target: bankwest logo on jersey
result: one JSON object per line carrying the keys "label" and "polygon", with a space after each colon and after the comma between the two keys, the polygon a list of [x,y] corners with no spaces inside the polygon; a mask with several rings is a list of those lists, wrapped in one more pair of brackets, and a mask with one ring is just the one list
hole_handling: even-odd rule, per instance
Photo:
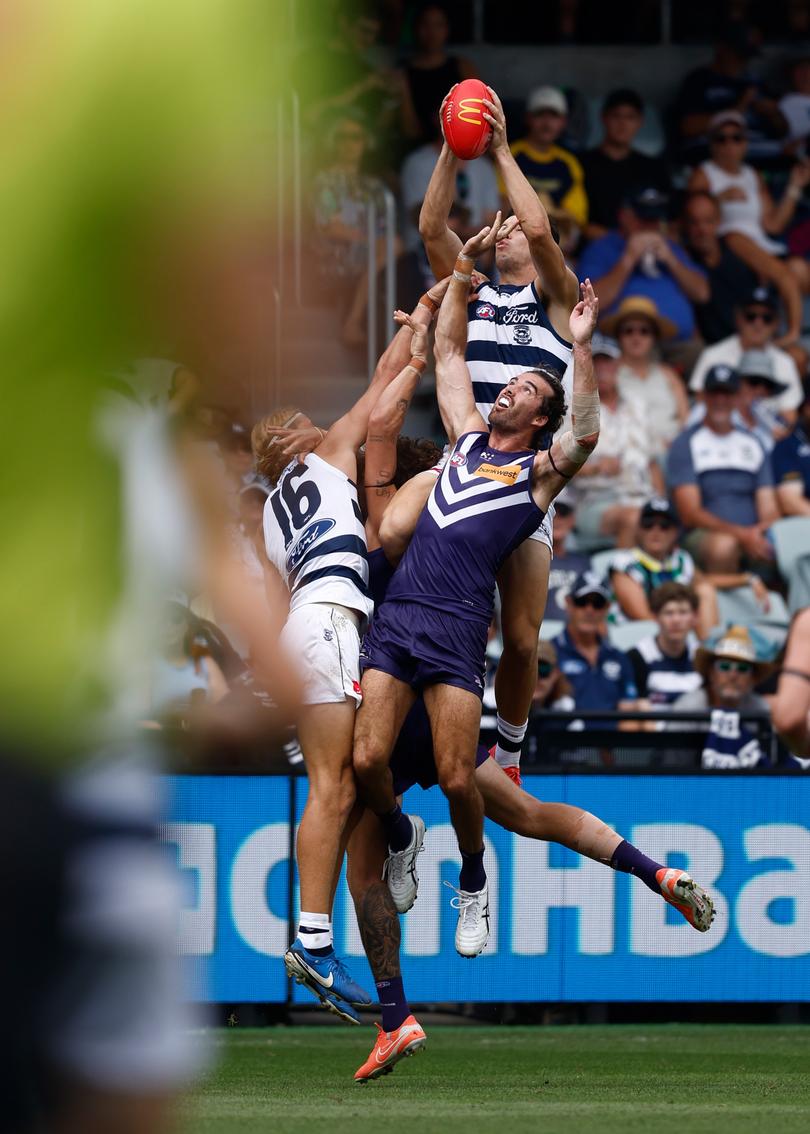
{"label": "bankwest logo on jersey", "polygon": [[475,474],[477,476],[482,476],[495,481],[504,483],[515,484],[521,471],[521,466],[517,465],[499,466],[485,462],[478,467]]}

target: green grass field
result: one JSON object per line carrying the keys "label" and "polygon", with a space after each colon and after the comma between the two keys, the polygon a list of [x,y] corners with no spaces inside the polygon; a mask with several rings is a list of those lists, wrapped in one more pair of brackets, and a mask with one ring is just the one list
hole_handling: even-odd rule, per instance
{"label": "green grass field", "polygon": [[361,1087],[351,1077],[371,1049],[372,1029],[317,1027],[249,1029],[215,1033],[220,1062],[182,1106],[184,1131],[206,1134],[251,1134],[262,1130],[274,1134],[431,1132],[576,1134],[580,1132],[665,1134],[790,1134],[810,1131],[810,1027],[683,1025],[615,1026],[601,1027],[431,1027],[426,1051],[399,1063],[391,1075]]}

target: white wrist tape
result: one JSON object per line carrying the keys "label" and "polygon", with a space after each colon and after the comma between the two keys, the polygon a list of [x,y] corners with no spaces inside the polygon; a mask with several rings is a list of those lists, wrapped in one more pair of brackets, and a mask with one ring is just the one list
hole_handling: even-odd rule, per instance
{"label": "white wrist tape", "polygon": [[574,439],[578,440],[598,433],[600,428],[600,405],[598,392],[594,391],[586,394],[574,392],[572,400],[573,432]]}
{"label": "white wrist tape", "polygon": [[574,465],[579,466],[583,465],[590,455],[592,450],[580,444],[571,431],[567,431],[560,438],[560,445],[564,454]]}
{"label": "white wrist tape", "polygon": [[471,274],[465,274],[457,270],[453,270],[453,277],[456,281],[468,284],[471,282]]}

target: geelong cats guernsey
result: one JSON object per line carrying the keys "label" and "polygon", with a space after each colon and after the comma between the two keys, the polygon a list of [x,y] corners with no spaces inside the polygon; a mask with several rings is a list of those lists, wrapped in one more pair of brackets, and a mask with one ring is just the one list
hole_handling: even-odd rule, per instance
{"label": "geelong cats guernsey", "polygon": [[387,590],[387,601],[415,602],[471,620],[490,622],[493,613],[495,582],[498,569],[513,550],[536,529],[545,515],[533,499],[531,488],[531,469],[536,454],[533,450],[505,452],[489,447],[489,433],[471,432],[459,437],[419,518],[412,540]]}
{"label": "geelong cats guernsey", "polygon": [[[539,366],[551,366],[563,377],[569,366],[572,354],[572,344],[561,338],[553,328],[533,282],[525,286],[511,285],[496,286],[486,283],[468,305],[468,334],[466,360],[470,373],[477,407],[486,421],[500,391],[513,377]],[[570,379],[564,382],[568,402],[572,393]]]}
{"label": "geelong cats guernsey", "polygon": [[295,460],[284,469],[275,489],[266,502],[263,515],[264,540],[268,559],[279,572],[290,592],[290,611],[310,603],[336,604],[358,611],[364,625],[374,609],[368,588],[367,548],[355,484],[341,471],[313,453],[302,463]]}

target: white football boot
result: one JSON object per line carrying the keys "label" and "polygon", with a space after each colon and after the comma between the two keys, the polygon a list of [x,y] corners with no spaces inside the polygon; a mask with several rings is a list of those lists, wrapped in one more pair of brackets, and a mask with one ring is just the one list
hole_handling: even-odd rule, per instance
{"label": "white football boot", "polygon": [[475,892],[468,892],[452,886],[448,881],[444,884],[454,890],[456,896],[451,899],[451,906],[459,911],[459,916],[455,936],[455,946],[458,953],[463,956],[472,958],[480,954],[486,945],[490,930],[490,921],[487,881],[482,890]]}
{"label": "white football boot", "polygon": [[387,880],[389,889],[396,908],[399,913],[405,913],[412,907],[417,897],[419,881],[416,866],[418,854],[422,852],[425,832],[425,823],[419,816],[409,816],[412,827],[412,836],[408,847],[401,851],[390,851],[383,868],[382,879]]}

